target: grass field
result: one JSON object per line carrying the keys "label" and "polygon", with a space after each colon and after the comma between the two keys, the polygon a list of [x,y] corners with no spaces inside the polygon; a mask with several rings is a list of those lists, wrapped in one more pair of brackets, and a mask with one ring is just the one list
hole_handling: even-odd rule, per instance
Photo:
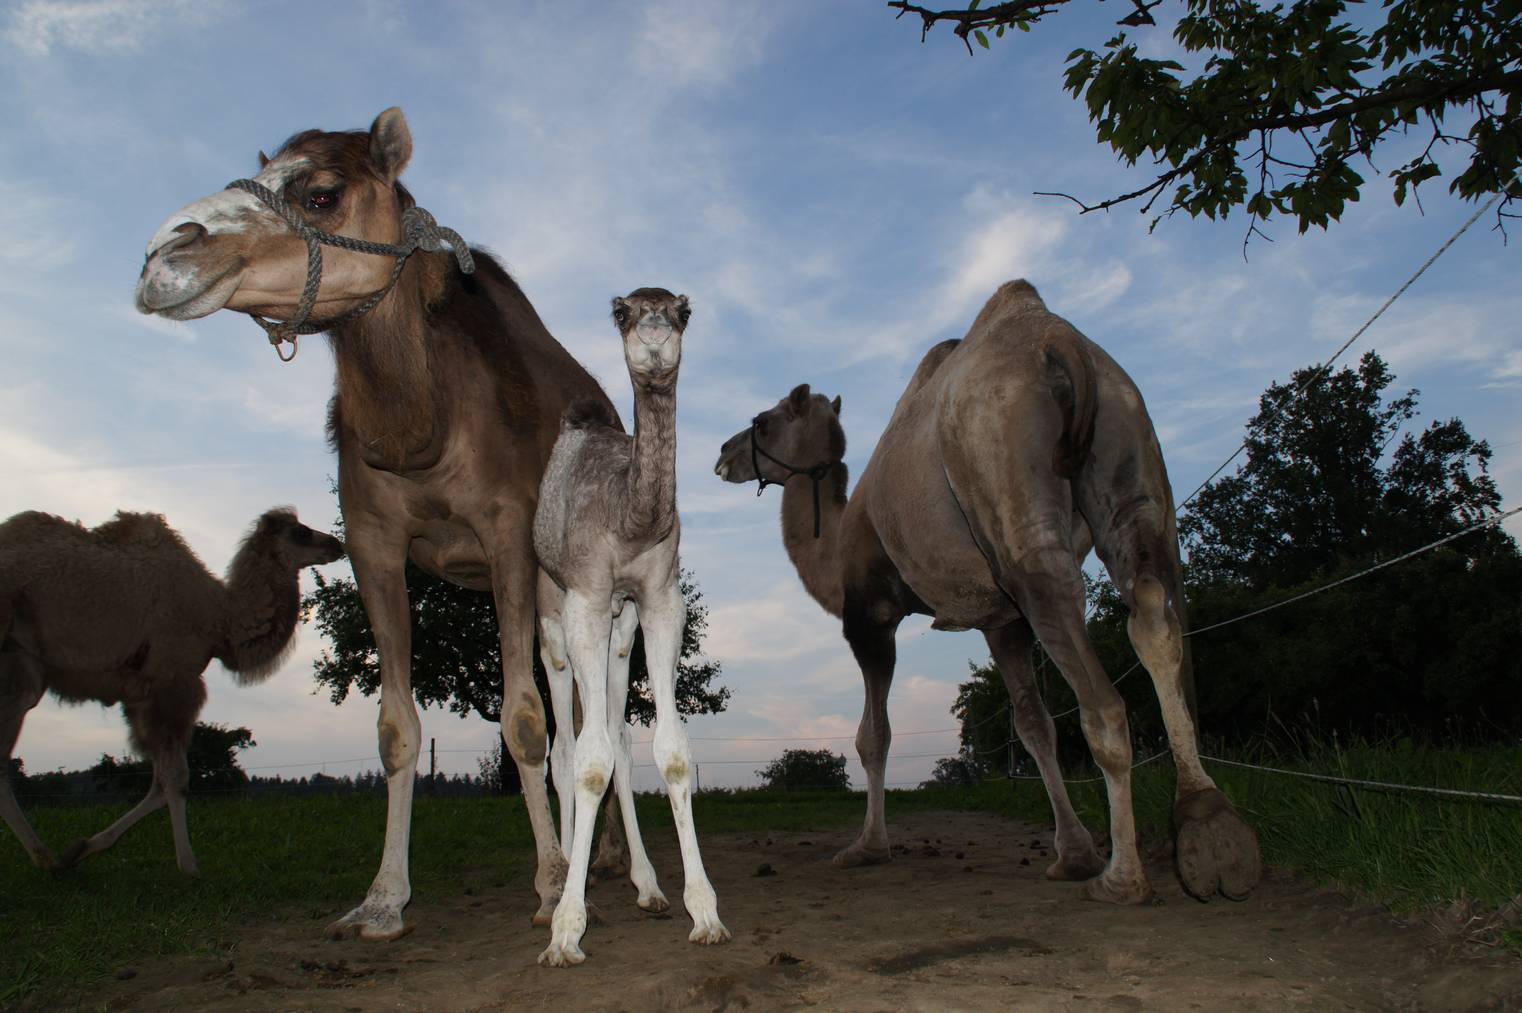
{"label": "grass field", "polygon": [[[167,819],[161,814],[145,821],[110,851],[59,877],[38,872],[8,832],[0,839],[0,1006],[97,980],[125,964],[157,954],[216,949],[237,927],[262,920],[309,919],[313,932],[362,897],[376,869],[384,827],[384,805],[372,796],[248,800],[194,799],[189,812],[202,878],[188,882],[175,869]],[[1522,894],[1522,810],[1349,790],[1265,774],[1220,768],[1212,771],[1259,831],[1267,861],[1355,889],[1404,911],[1470,900],[1493,909]],[[415,893],[473,891],[520,881],[526,891],[534,863],[528,821],[517,798],[421,799],[413,821],[412,878]],[[1522,793],[1522,748],[1447,750],[1388,746],[1314,750],[1297,758],[1255,757],[1266,763],[1379,780]],[[865,806],[859,792],[749,792],[698,795],[695,814],[701,832],[820,829],[856,824]],[[891,833],[893,814],[921,810],[971,809],[1048,822],[1049,808],[1039,783],[996,781],[970,788],[894,792],[888,804]],[[1145,837],[1168,834],[1173,780],[1172,766],[1161,760],[1135,772],[1136,814]],[[102,828],[123,807],[37,808],[30,814],[44,838],[57,845]],[[1094,830],[1104,827],[1104,787],[1096,783],[1073,786],[1074,803]],[[662,796],[643,796],[639,802],[642,826],[670,826],[670,813]],[[1505,941],[1522,956],[1522,935],[1513,930]]]}

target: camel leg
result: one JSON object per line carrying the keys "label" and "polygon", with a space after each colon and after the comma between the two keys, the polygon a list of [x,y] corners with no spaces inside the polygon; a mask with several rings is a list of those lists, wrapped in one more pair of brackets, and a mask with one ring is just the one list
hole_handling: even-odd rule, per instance
{"label": "camel leg", "polygon": [[52,870],[63,867],[42,841],[21,810],[11,788],[8,765],[26,715],[40,700],[45,691],[41,665],[36,659],[17,651],[0,651],[0,754],[6,767],[0,770],[0,815],[19,840],[35,865],[44,870]]}
{"label": "camel leg", "polygon": [[[575,723],[573,715],[573,676],[566,651],[565,639],[560,616],[547,614],[544,607],[545,593],[541,585],[540,597],[540,657],[546,673],[555,723],[555,732],[550,751],[550,764],[559,805],[560,843],[563,848],[568,848],[572,839],[574,810],[573,776],[573,753],[575,737]],[[549,579],[541,576],[541,584]]]}
{"label": "camel leg", "polygon": [[1188,893],[1205,902],[1217,892],[1235,901],[1247,898],[1261,877],[1261,859],[1256,835],[1200,765],[1196,728],[1185,682],[1184,645],[1179,617],[1168,602],[1163,583],[1148,573],[1116,585],[1130,588],[1127,597],[1131,612],[1126,628],[1133,645],[1153,680],[1178,772],[1174,819],[1177,831],[1176,860],[1181,881]]}
{"label": "camel leg", "polygon": [[891,741],[891,730],[886,707],[896,660],[895,634],[898,620],[889,625],[880,625],[861,619],[849,605],[842,629],[861,670],[865,689],[864,709],[856,738],[856,747],[868,781],[867,811],[862,832],[855,842],[835,855],[832,863],[841,868],[884,863],[891,857],[885,822],[885,768]]}
{"label": "camel leg", "polygon": [[184,748],[163,751],[155,760],[155,780],[162,788],[169,812],[178,866],[181,872],[191,876],[199,875],[198,865],[191,848],[186,813],[186,801],[189,780],[188,759]]}
{"label": "camel leg", "polygon": [[[537,862],[534,884],[540,903],[532,919],[533,925],[549,925],[565,881],[567,859],[556,833],[546,787],[547,727],[542,697],[533,679],[532,651],[537,568],[521,562],[532,557],[531,548],[514,544],[531,530],[531,524],[507,528],[498,542],[509,549],[493,560],[492,577],[504,680],[501,731],[506,748],[517,766],[525,805],[535,839]],[[574,654],[570,658],[573,670],[576,664]]]}
{"label": "camel leg", "polygon": [[587,925],[585,890],[597,811],[614,770],[615,756],[608,732],[606,676],[604,671],[610,639],[611,621],[606,597],[599,602],[573,591],[566,593],[563,612],[566,646],[582,704],[583,722],[576,739],[574,758],[575,821],[564,888],[553,914],[551,943],[538,958],[541,965],[563,967],[581,963],[586,957],[579,944]]}
{"label": "camel leg", "polygon": [[706,874],[700,854],[691,805],[692,759],[688,736],[677,709],[675,679],[686,612],[685,603],[678,588],[673,559],[670,583],[652,590],[641,600],[640,618],[644,634],[647,667],[656,714],[653,748],[654,761],[665,783],[680,844],[684,871],[684,905],[694,924],[688,941],[704,945],[723,943],[732,937],[718,917],[716,894]]}
{"label": "camel leg", "polygon": [[387,820],[381,864],[363,903],[326,927],[330,938],[357,937],[368,940],[392,940],[406,933],[402,912],[410,899],[409,852],[412,805],[417,760],[420,750],[421,726],[410,683],[410,648],[411,620],[404,574],[405,546],[400,544],[377,545],[352,528],[348,545],[358,588],[374,633],[381,669],[381,695],[378,722],[379,753],[387,778]]}
{"label": "camel leg", "polygon": [[[658,884],[656,873],[644,847],[636,816],[632,787],[632,740],[629,724],[625,717],[629,685],[630,656],[639,624],[639,612],[633,601],[626,601],[619,616],[614,619],[608,654],[608,713],[609,735],[615,750],[614,776],[617,806],[621,812],[631,880],[638,892],[637,905],[647,911],[658,912],[667,910],[670,904]],[[610,799],[604,838],[605,844],[615,827]]]}
{"label": "camel leg", "polygon": [[1077,606],[1082,580],[1070,548],[1065,545],[1037,546],[1018,558],[997,542],[1001,582],[1017,602],[1045,648],[1075,692],[1079,702],[1081,725],[1092,753],[1104,776],[1109,804],[1112,853],[1104,872],[1084,885],[1086,898],[1117,903],[1144,903],[1153,895],[1138,853],[1131,789],[1132,749],[1125,704],[1104,671],[1085,633],[1082,611]]}
{"label": "camel leg", "polygon": [[1104,864],[1095,851],[1092,837],[1073,810],[1057,757],[1055,728],[1035,681],[1031,663],[1031,650],[1034,642],[1029,623],[1021,620],[1002,628],[984,631],[984,635],[1011,697],[1017,734],[1025,747],[1035,760],[1048,793],[1054,816],[1057,860],[1046,869],[1046,877],[1056,880],[1087,880],[1102,873]]}
{"label": "camel leg", "polygon": [[[125,832],[146,816],[165,806],[167,801],[158,773],[155,768],[153,781],[148,792],[139,803],[105,829],[87,839],[80,839],[71,844],[60,857],[58,865],[60,869],[70,868],[89,857],[102,852],[113,846]],[[197,875],[192,855],[190,875]],[[177,861],[179,840],[176,832]]]}

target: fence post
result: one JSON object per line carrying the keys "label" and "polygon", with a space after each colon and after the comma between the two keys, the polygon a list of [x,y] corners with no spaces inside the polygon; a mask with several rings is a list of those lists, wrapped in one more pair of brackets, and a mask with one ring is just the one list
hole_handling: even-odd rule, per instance
{"label": "fence post", "polygon": [[695,784],[694,793],[701,793],[701,770],[700,765],[695,763],[694,765],[695,779]]}
{"label": "fence post", "polygon": [[429,794],[436,794],[436,738],[430,737],[430,761]]}

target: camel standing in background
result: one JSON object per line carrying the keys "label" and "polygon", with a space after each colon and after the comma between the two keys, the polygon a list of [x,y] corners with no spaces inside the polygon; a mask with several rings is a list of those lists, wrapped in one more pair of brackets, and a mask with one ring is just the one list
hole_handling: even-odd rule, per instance
{"label": "camel standing in background", "polygon": [[[596,811],[611,774],[615,779],[634,863],[642,907],[665,908],[635,823],[630,786],[630,736],[624,714],[628,673],[627,653],[638,624],[644,628],[648,673],[656,710],[652,752],[668,793],[684,862],[684,905],[695,923],[688,940],[702,944],[720,943],[732,938],[718,918],[716,896],[703,867],[691,812],[691,747],[676,706],[675,681],[686,607],[679,588],[679,520],[676,502],[676,389],[683,336],[690,314],[688,299],[657,288],[642,288],[612,302],[634,391],[635,435],[628,437],[598,402],[578,402],[568,411],[541,487],[533,539],[544,573],[538,589],[542,639],[556,703],[557,737],[569,733],[567,660],[582,702],[584,721],[575,742],[573,778],[556,775],[557,786],[573,779],[576,795],[567,885],[553,919],[551,944],[539,957],[541,965],[570,966],[586,959],[578,944],[586,928],[585,882]],[[642,875],[660,902],[648,905]]]}
{"label": "camel standing in background", "polygon": [[[563,886],[566,864],[552,821],[545,784],[546,721],[531,669],[537,567],[531,531],[541,478],[566,407],[577,398],[595,401],[617,427],[617,414],[596,382],[549,333],[522,291],[495,260],[436,227],[398,180],[412,153],[412,137],[400,109],[382,111],[368,131],[299,133],[262,164],[258,177],[194,202],[170,217],[153,237],[137,289],[138,309],[176,319],[200,318],[223,308],[276,318],[270,340],[288,336],[310,314],[305,330],[327,330],[336,362],[336,389],[327,426],[338,456],[339,498],[358,589],[375,634],[381,669],[379,752],[389,781],[386,833],[380,868],[364,902],[328,927],[331,935],[393,940],[405,932],[402,910],[411,898],[408,859],[412,800],[421,729],[409,678],[411,621],[403,571],[408,559],[440,579],[493,594],[500,630],[504,682],[501,733],[520,775],[538,853],[536,924],[548,924]],[[313,266],[319,269],[315,293],[306,281]],[[318,242],[338,247],[319,255]]]}
{"label": "camel standing in background", "polygon": [[0,777],[0,814],[41,869],[63,869],[108,848],[142,817],[168,805],[178,868],[191,876],[198,872],[186,824],[187,752],[195,722],[207,697],[203,674],[210,659],[220,660],[240,685],[257,684],[275,671],[290,645],[299,615],[299,573],[304,567],[335,561],[344,551],[340,540],[302,525],[290,509],[273,509],[260,517],[232,560],[222,582],[210,574],[180,536],[157,514],[123,513],[93,529],[36,511],[19,514],[0,525],[0,753],[9,761],[25,717],[47,691],[70,703],[122,704],[134,749],[152,763],[153,781],[145,799],[104,831],[76,843],[56,860],[19,809],[7,777]]}
{"label": "camel standing in background", "polygon": [[[869,783],[867,817],[859,839],[835,857],[841,867],[880,862],[890,857],[884,818],[884,771],[890,739],[886,703],[895,663],[894,631],[906,614],[931,614],[934,628],[982,630],[1012,698],[1019,737],[1038,765],[1053,807],[1058,858],[1046,875],[1058,879],[1086,879],[1085,896],[1107,902],[1142,903],[1153,895],[1137,850],[1131,793],[1132,750],[1124,702],[1104,672],[1085,633],[1081,560],[1095,547],[1130,612],[1128,635],[1155,685],[1178,770],[1175,808],[1178,868],[1185,889],[1203,901],[1217,892],[1238,900],[1250,894],[1262,871],[1256,836],[1200,765],[1183,628],[1184,600],[1171,489],[1153,428],[1136,385],[1104,351],[1046,308],[1032,285],[1018,280],[999,287],[963,339],[937,343],[919,364],[849,500],[839,397],[832,402],[802,385],[726,442],[714,470],[727,481],[783,484],[783,541],[809,594],[837,618],[862,672],[867,696],[856,743]],[[1102,866],[1089,834],[1072,810],[1056,758],[1054,725],[1040,698],[1030,663],[1033,632],[1076,692],[1084,735],[1104,776],[1109,802],[1112,854]]]}

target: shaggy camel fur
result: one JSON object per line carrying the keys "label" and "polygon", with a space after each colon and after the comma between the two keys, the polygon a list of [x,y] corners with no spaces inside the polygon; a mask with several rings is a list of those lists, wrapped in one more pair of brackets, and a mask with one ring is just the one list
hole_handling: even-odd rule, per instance
{"label": "shaggy camel fur", "polygon": [[[835,857],[841,867],[885,861],[890,854],[884,820],[883,781],[890,736],[886,704],[894,668],[896,627],[907,614],[931,614],[934,628],[982,630],[1013,700],[1018,735],[1039,766],[1054,808],[1058,860],[1047,872],[1056,879],[1086,879],[1086,897],[1135,904],[1153,896],[1136,845],[1130,782],[1132,750],[1124,703],[1105,674],[1085,633],[1080,562],[1094,546],[1130,611],[1128,635],[1155,685],[1178,770],[1175,809],[1178,867],[1184,887],[1197,898],[1248,896],[1261,874],[1256,836],[1201,767],[1191,706],[1192,677],[1182,632],[1185,614],[1172,495],[1158,442],[1137,387],[1103,350],[1047,309],[1030,283],[1005,283],[986,304],[964,339],[939,343],[922,360],[849,500],[839,397],[832,402],[802,385],[725,443],[715,470],[726,481],[783,483],[783,541],[809,593],[841,623],[864,678],[867,696],[856,744],[869,781],[868,811],[860,839]],[[1113,853],[1102,867],[1089,834],[1072,810],[1056,758],[1053,726],[1030,668],[1034,632],[1078,696],[1083,732],[1107,782]]]}
{"label": "shaggy camel fur", "polygon": [[676,707],[675,680],[686,610],[678,584],[679,521],[676,503],[675,452],[675,399],[682,339],[690,314],[688,299],[658,288],[642,288],[612,302],[634,391],[634,437],[623,434],[597,403],[577,403],[567,414],[543,481],[534,528],[535,546],[546,576],[540,580],[541,637],[557,709],[557,730],[570,730],[559,711],[569,703],[571,673],[582,701],[584,720],[574,748],[574,769],[568,779],[556,765],[556,784],[575,783],[575,808],[567,885],[553,919],[551,944],[539,957],[541,965],[570,966],[586,959],[578,944],[586,929],[585,882],[596,811],[611,775],[615,779],[631,848],[641,906],[657,910],[667,907],[641,843],[632,805],[628,725],[623,716],[628,684],[628,651],[637,625],[643,625],[651,691],[655,701],[654,760],[666,784],[684,864],[684,903],[695,924],[688,939],[699,944],[721,943],[731,938],[717,914],[716,895],[703,868],[691,812],[691,759],[689,742]]}
{"label": "shaggy camel fur", "polygon": [[343,556],[340,540],[302,525],[290,509],[271,509],[258,519],[220,582],[160,515],[125,512],[93,529],[36,511],[19,514],[0,525],[0,753],[9,760],[26,715],[47,691],[68,702],[121,703],[135,750],[153,763],[153,782],[144,800],[105,830],[76,844],[55,860],[18,807],[7,779],[0,778],[0,813],[39,867],[59,870],[106,849],[142,817],[168,805],[178,866],[186,874],[198,873],[186,826],[187,751],[194,724],[206,697],[203,671],[212,658],[221,662],[242,686],[259,682],[275,671],[291,642],[299,613],[299,571]]}
{"label": "shaggy camel fur", "polygon": [[[376,638],[382,675],[378,738],[388,782],[386,837],[379,870],[363,902],[329,926],[329,934],[393,940],[406,932],[402,912],[411,895],[408,862],[413,786],[422,730],[410,683],[411,623],[404,572],[407,559],[441,579],[493,594],[500,630],[504,685],[501,732],[518,768],[538,853],[536,924],[549,924],[567,869],[546,796],[546,716],[531,674],[537,564],[531,530],[540,483],[565,408],[576,399],[593,399],[617,419],[601,388],[550,334],[519,287],[491,256],[474,250],[474,274],[462,273],[452,253],[419,250],[411,255],[388,291],[396,261],[391,257],[328,247],[312,316],[328,321],[337,375],[328,428],[338,456],[339,495],[356,581]],[[169,218],[150,242],[136,296],[139,309],[177,319],[203,317],[223,307],[288,321],[298,310],[308,270],[307,245],[286,221],[242,189],[204,197]],[[414,200],[398,180],[413,151],[410,132],[399,108],[382,111],[368,131],[300,133],[262,164],[256,181],[282,198],[308,225],[333,234],[395,244]],[[375,308],[355,319],[338,319],[384,290]]]}

